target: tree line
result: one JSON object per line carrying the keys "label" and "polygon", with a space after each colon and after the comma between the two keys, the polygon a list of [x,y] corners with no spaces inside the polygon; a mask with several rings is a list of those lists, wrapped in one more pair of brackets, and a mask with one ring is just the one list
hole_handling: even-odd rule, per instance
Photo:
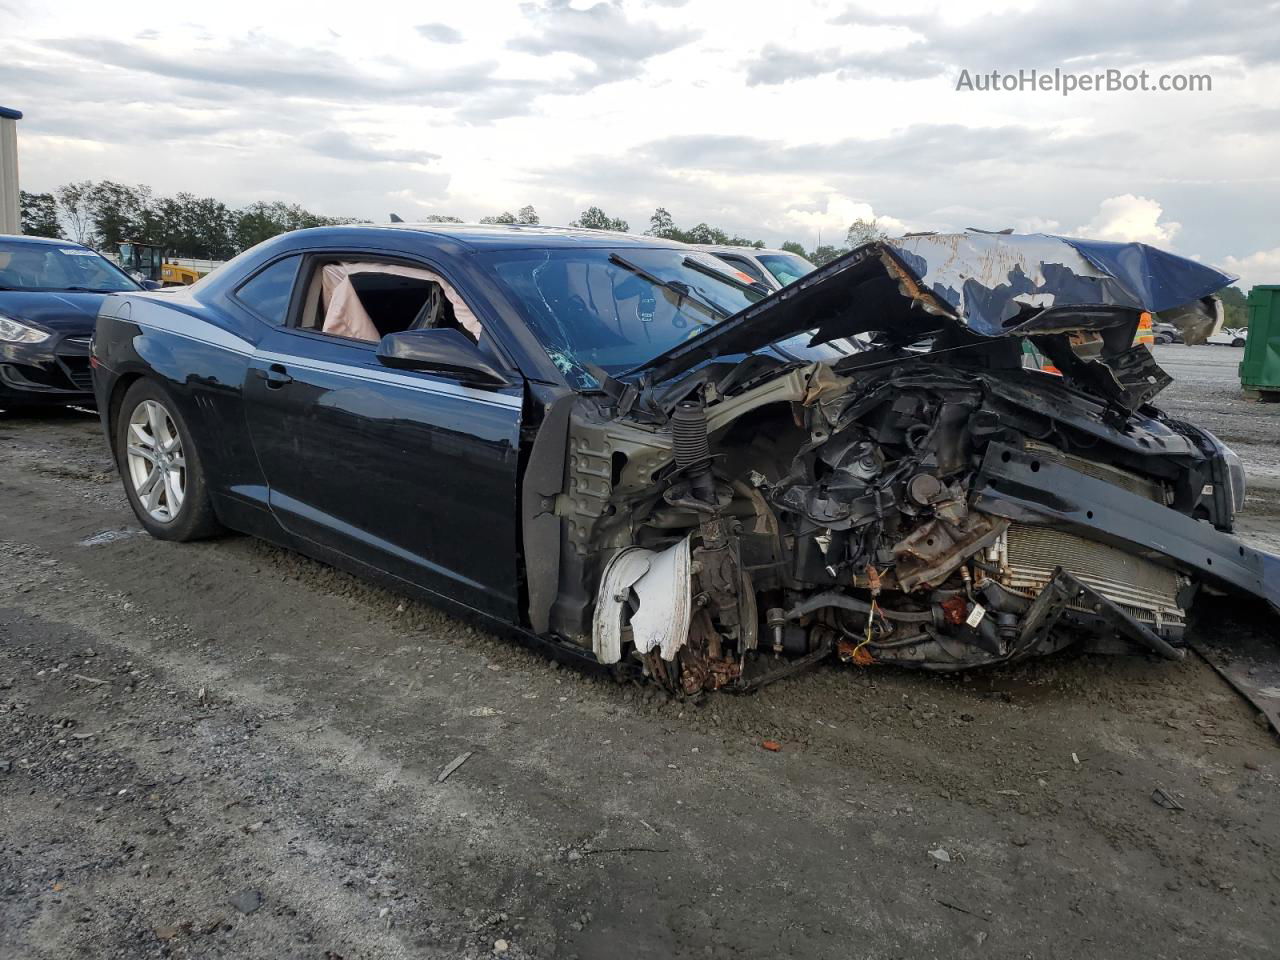
{"label": "tree line", "polygon": [[214,198],[182,192],[172,196],[157,196],[147,185],[129,185],[107,180],[67,183],[48,193],[21,192],[22,232],[31,235],[65,238],[112,254],[123,241],[157,244],[171,255],[222,261],[249,247],[284,232],[309,227],[355,222],[351,219],[329,217],[313,213],[296,204],[259,201],[237,210]]}
{"label": "tree line", "polygon": [[[170,256],[223,260],[274,236],[297,229],[362,222],[355,218],[318,215],[297,204],[257,201],[237,210],[213,198],[180,192],[171,197],[156,196],[149,186],[124,184],[105,180],[67,183],[48,193],[21,192],[21,221],[23,234],[73,240],[107,253],[115,253],[121,242],[130,241],[159,245]],[[711,244],[763,248],[763,241],[740,236],[702,222],[687,228],[679,227],[666,207],[657,207],[651,217],[645,235],[695,244]],[[783,242],[779,248],[804,257],[819,267],[868,241],[889,238],[876,220],[858,219],[847,228],[843,245],[821,244],[808,250],[797,241]],[[592,204],[570,226],[630,233],[630,224]],[[1227,327],[1248,326],[1246,295],[1234,285],[1221,292]],[[515,214],[508,211],[480,218],[480,223],[538,225],[541,221],[533,205],[524,205]],[[421,218],[427,222],[465,222],[457,216],[433,214]]]}
{"label": "tree line", "polygon": [[[131,241],[159,245],[170,256],[223,260],[278,234],[303,228],[361,222],[356,218],[332,217],[314,213],[297,204],[258,201],[237,209],[213,198],[182,191],[172,196],[159,196],[148,186],[104,180],[72,182],[45,193],[21,192],[22,231],[29,235],[65,238],[113,254],[122,242]],[[666,207],[658,207],[650,218],[646,235],[689,243],[763,248],[763,241],[734,234],[704,222],[681,228]],[[808,252],[795,240],[783,244],[782,248],[806,257],[819,266],[867,239],[884,236],[874,222],[858,221],[849,228],[845,246],[821,245]],[[575,227],[630,232],[630,224],[592,204],[568,225]],[[537,225],[542,221],[532,204],[481,218],[480,223]],[[422,218],[429,222],[464,222],[457,216],[433,214]]]}

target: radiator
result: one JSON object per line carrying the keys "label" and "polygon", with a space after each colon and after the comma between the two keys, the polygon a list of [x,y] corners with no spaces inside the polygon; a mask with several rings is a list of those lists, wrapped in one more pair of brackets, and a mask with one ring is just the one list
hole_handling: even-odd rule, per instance
{"label": "radiator", "polygon": [[1186,579],[1176,571],[1116,548],[1048,527],[1012,523],[1007,531],[1003,552],[1009,577],[1005,585],[1026,596],[1035,596],[1047,584],[1056,567],[1060,566],[1097,591],[1123,608],[1136,619],[1160,629],[1165,626],[1184,626],[1185,612],[1178,606],[1177,595]]}

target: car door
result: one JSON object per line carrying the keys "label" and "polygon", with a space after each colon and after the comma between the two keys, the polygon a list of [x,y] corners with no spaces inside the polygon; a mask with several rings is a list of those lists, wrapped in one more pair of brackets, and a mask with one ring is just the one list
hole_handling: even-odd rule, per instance
{"label": "car door", "polygon": [[371,565],[484,612],[510,620],[518,616],[517,529],[518,444],[523,390],[516,375],[510,388],[488,389],[469,386],[447,376],[388,368],[377,360],[376,343],[353,340],[300,328],[296,314],[315,269],[303,268],[298,278],[291,321],[266,333],[257,346],[244,387],[250,436],[267,482],[270,507],[281,525],[293,535]]}

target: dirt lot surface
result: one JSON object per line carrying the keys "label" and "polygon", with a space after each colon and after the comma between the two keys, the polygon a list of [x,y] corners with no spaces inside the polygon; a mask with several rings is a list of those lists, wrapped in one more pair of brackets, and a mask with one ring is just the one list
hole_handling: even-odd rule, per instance
{"label": "dirt lot surface", "polygon": [[[1070,656],[958,678],[829,666],[746,697],[718,695],[692,706],[569,671],[521,648],[311,561],[242,536],[178,546],[139,535],[93,418],[75,413],[0,419],[0,958],[347,958],[471,957],[1264,958],[1280,952],[1280,755],[1277,740],[1204,662]],[[1178,379],[1164,405],[1215,430],[1251,463],[1254,482],[1242,528],[1252,542],[1280,550],[1280,408],[1241,401],[1234,380],[1237,349],[1166,347],[1157,356]],[[1233,603],[1199,617],[1202,632],[1257,629]],[[1184,809],[1171,810],[1152,799],[1157,787]],[[468,759],[441,783],[440,772],[462,755]]]}

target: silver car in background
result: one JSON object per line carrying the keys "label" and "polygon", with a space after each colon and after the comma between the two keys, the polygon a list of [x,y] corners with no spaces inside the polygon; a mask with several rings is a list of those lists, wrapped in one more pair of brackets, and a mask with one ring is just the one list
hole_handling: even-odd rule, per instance
{"label": "silver car in background", "polygon": [[753,280],[763,284],[772,291],[786,286],[816,269],[815,265],[803,257],[787,251],[740,246],[732,246],[712,244],[696,244],[697,248],[712,254],[748,275]]}

